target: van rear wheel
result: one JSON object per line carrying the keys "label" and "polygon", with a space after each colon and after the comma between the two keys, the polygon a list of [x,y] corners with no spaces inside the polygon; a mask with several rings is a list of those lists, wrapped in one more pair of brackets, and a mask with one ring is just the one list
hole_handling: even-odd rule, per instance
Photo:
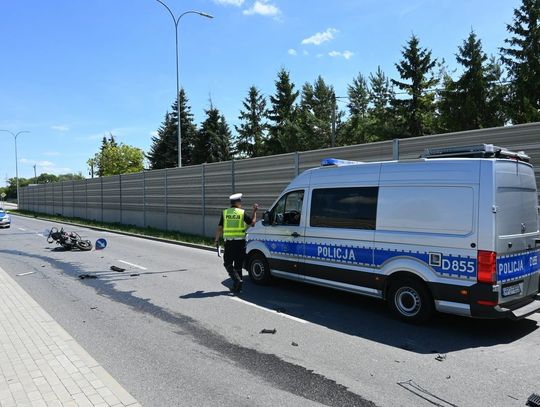
{"label": "van rear wheel", "polygon": [[427,322],[432,316],[434,312],[434,306],[432,297],[428,289],[424,284],[413,279],[400,279],[392,282],[389,290],[388,301],[389,305],[395,316],[403,321],[415,324]]}
{"label": "van rear wheel", "polygon": [[249,275],[251,280],[255,283],[261,285],[268,285],[271,280],[270,268],[269,267],[268,262],[264,255],[257,253],[251,256],[249,261],[248,270]]}

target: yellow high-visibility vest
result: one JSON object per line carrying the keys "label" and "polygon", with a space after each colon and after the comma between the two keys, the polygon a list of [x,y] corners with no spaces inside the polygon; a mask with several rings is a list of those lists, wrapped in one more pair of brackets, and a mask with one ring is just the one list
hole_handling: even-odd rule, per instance
{"label": "yellow high-visibility vest", "polygon": [[234,239],[245,238],[246,234],[246,226],[244,220],[244,210],[239,208],[232,207],[227,209],[223,211],[223,236],[225,240],[230,239]]}

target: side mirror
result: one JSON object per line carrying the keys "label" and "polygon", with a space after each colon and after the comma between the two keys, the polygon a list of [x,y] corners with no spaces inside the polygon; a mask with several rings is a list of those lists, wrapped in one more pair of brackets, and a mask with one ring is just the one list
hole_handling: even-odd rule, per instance
{"label": "side mirror", "polygon": [[266,226],[266,225],[270,224],[270,215],[269,211],[265,211],[263,215],[262,224]]}

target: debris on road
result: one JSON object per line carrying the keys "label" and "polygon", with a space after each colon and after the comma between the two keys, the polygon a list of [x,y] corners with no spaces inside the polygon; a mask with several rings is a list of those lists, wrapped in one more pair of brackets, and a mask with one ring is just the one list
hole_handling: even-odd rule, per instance
{"label": "debris on road", "polygon": [[138,273],[134,273],[130,274],[130,276],[135,277],[136,276],[140,276],[140,274]]}
{"label": "debris on road", "polygon": [[125,268],[118,267],[113,265],[109,268],[113,271],[120,272],[124,272],[125,270]]}
{"label": "debris on road", "polygon": [[531,394],[527,400],[526,406],[533,407],[540,407],[540,395],[534,393],[532,394]]}
{"label": "debris on road", "polygon": [[278,331],[275,328],[273,329],[262,329],[260,332],[260,334],[274,334]]}
{"label": "debris on road", "polygon": [[89,308],[92,310],[94,310],[98,308],[97,306],[94,306]]}
{"label": "debris on road", "polygon": [[435,358],[435,360],[442,362],[442,361],[446,360],[447,356],[446,354],[438,354]]}
{"label": "debris on road", "polygon": [[293,346],[298,347],[299,346],[298,343],[297,343],[293,341],[291,344]]}
{"label": "debris on road", "polygon": [[439,397],[425,389],[416,383],[412,379],[404,382],[396,382],[399,386],[415,395],[436,406],[441,407],[458,407],[457,405],[450,402]]}
{"label": "debris on road", "polygon": [[46,265],[41,265],[42,268],[46,267]]}
{"label": "debris on road", "polygon": [[22,273],[17,274],[17,276],[23,276],[30,275],[35,273],[33,270],[32,272],[28,272]]}
{"label": "debris on road", "polygon": [[77,277],[82,280],[85,279],[97,279],[97,276],[96,275],[86,274],[82,274]]}

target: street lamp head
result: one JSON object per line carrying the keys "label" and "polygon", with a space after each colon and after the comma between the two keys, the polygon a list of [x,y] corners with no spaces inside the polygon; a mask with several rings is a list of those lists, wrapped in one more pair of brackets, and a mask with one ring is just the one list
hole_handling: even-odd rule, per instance
{"label": "street lamp head", "polygon": [[212,19],[215,17],[207,13],[203,12],[198,12],[196,13],[204,17],[206,17]]}

